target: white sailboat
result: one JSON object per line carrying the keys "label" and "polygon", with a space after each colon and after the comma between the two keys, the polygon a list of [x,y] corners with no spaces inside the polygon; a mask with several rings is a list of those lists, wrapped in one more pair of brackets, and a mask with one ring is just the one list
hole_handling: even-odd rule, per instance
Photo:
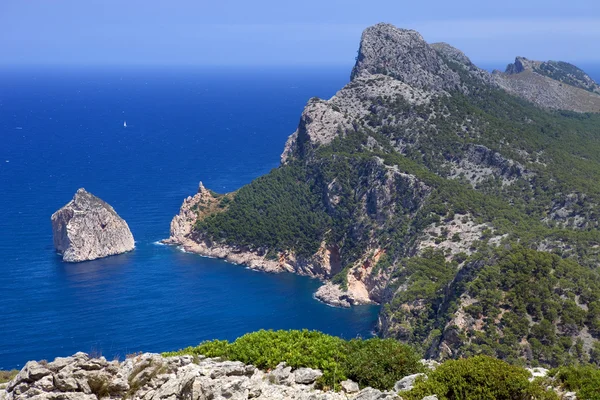
{"label": "white sailboat", "polygon": [[123,125],[125,129],[126,127],[127,129],[127,124],[125,120]]}

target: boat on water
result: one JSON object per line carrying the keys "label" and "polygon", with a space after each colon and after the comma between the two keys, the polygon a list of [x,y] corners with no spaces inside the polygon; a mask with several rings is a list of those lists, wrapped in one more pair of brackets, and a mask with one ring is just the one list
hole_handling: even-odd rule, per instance
{"label": "boat on water", "polygon": [[127,128],[127,124],[125,120],[123,125],[126,129]]}

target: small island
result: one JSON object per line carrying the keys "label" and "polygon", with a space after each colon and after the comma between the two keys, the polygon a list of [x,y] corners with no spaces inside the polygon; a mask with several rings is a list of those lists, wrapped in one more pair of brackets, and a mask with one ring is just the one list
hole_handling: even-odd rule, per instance
{"label": "small island", "polygon": [[124,253],[133,250],[135,245],[133,236],[125,220],[120,217],[110,205],[82,188],[80,188],[69,203],[54,213],[51,218],[52,224],[54,246],[65,262],[82,262]]}

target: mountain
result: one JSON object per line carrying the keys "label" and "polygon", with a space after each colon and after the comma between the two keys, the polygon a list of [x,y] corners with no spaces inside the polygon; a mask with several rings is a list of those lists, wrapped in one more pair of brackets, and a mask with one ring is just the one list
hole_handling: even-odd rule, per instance
{"label": "mountain", "polygon": [[[324,284],[315,295],[321,300],[341,307],[375,302],[382,305],[377,329],[381,336],[395,338],[419,346],[431,359],[486,354],[518,363],[552,366],[583,360],[600,363],[600,296],[598,210],[600,199],[600,114],[582,112],[582,99],[569,94],[585,92],[590,99],[600,98],[594,85],[581,71],[564,63],[526,63],[521,59],[505,73],[490,74],[476,67],[461,51],[445,43],[428,44],[419,33],[383,23],[365,29],[350,82],[329,100],[311,98],[302,113],[297,130],[287,140],[279,167],[233,193],[220,195],[201,187],[197,195],[187,199],[173,224],[169,242],[198,253],[223,258],[268,272],[292,272],[322,279]],[[556,102],[539,101],[539,93]]]}
{"label": "mountain", "polygon": [[600,112],[600,86],[582,70],[571,64],[564,62],[550,61],[546,62],[534,61],[521,57],[517,57],[514,63],[507,66],[505,73],[495,71],[493,77],[496,84],[510,93],[524,98],[542,107],[553,109],[569,109],[580,112]]}

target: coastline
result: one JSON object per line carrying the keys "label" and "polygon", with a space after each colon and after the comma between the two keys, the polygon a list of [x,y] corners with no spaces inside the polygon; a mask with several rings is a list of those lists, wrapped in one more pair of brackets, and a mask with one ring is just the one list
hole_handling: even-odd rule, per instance
{"label": "coastline", "polygon": [[183,238],[171,237],[160,241],[160,244],[178,247],[184,252],[221,260],[258,272],[273,273],[291,273],[319,280],[322,284],[312,296],[317,301],[331,307],[342,308],[348,308],[358,305],[376,305],[380,304],[362,295],[343,289],[337,284],[332,283],[329,279],[332,265],[316,262],[316,260],[324,261],[325,255],[329,255],[325,245],[322,245],[318,252],[309,261],[299,260],[292,254],[283,254],[276,260],[269,260],[265,256],[247,249],[221,244],[208,243],[205,241],[197,242],[187,237]]}

